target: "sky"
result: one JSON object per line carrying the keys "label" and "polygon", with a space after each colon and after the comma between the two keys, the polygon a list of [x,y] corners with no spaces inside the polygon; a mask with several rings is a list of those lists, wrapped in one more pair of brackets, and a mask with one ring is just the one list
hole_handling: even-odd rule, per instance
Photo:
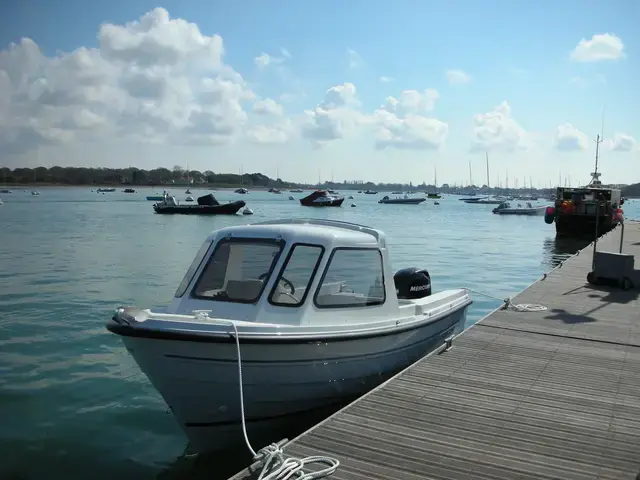
{"label": "sky", "polygon": [[108,2],[25,0],[0,3],[0,166],[167,167],[179,166],[222,173],[256,172],[302,182],[357,180],[381,182],[419,182],[462,184],[486,184],[486,156],[489,160],[490,184],[540,186],[587,183],[595,162],[596,135],[602,134],[599,169],[604,183],[640,183],[640,3],[634,0],[604,2],[569,0],[558,2],[456,0],[437,2],[429,0],[217,1],[198,0],[180,1],[115,0]]}

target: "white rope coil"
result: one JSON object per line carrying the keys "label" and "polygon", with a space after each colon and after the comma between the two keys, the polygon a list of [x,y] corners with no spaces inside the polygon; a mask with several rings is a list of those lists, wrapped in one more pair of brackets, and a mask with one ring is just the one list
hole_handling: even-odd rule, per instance
{"label": "white rope coil", "polygon": [[465,290],[496,300],[500,301],[504,303],[503,309],[521,312],[537,312],[546,311],[547,307],[542,305],[536,304],[513,304],[510,297],[504,298],[504,299],[499,297],[476,290],[471,288],[465,287]]}

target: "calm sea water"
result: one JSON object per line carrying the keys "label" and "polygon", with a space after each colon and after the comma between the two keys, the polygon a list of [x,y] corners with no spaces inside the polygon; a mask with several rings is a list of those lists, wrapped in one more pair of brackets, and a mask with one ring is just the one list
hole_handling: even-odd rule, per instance
{"label": "calm sea water", "polygon": [[[145,307],[167,303],[208,232],[217,228],[267,219],[301,217],[328,218],[372,225],[388,233],[394,270],[409,266],[427,267],[432,277],[434,291],[465,286],[503,297],[516,293],[583,245],[579,242],[557,243],[553,227],[545,224],[542,217],[511,217],[492,215],[490,206],[464,204],[455,197],[444,197],[436,207],[431,199],[421,205],[378,205],[379,197],[353,193],[355,200],[346,200],[344,208],[310,209],[288,199],[289,194],[275,195],[260,191],[241,196],[228,191],[215,192],[220,201],[243,198],[254,211],[254,216],[211,217],[156,215],[144,197],[156,191],[145,188],[134,194],[115,193],[97,194],[86,188],[42,188],[40,197],[19,190],[0,196],[5,204],[0,207],[0,434],[0,478],[32,479],[47,478],[185,478],[179,467],[186,441],[166,406],[122,346],[120,339],[106,331],[104,325],[117,305],[130,304]],[[496,302],[475,295],[469,318],[471,324],[497,306]],[[624,206],[629,218],[640,217],[639,202]],[[193,190],[194,197],[208,192]],[[174,193],[180,201],[187,195]]]}

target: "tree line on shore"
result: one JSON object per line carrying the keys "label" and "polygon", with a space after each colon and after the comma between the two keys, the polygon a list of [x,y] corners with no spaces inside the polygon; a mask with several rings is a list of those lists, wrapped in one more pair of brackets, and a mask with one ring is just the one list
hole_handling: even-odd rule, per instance
{"label": "tree line on shore", "polygon": [[[315,188],[319,184],[306,184],[284,181],[280,178],[274,179],[260,173],[235,174],[231,173],[216,173],[209,171],[187,170],[179,166],[174,166],[173,169],[159,168],[148,170],[133,168],[94,168],[53,166],[49,168],[45,167],[29,168],[0,168],[0,183],[6,185],[22,185],[39,184],[62,185],[130,185],[140,186],[173,185],[186,185],[191,183],[195,186],[200,185],[212,187],[239,187],[237,186],[268,188]],[[421,184],[379,183],[359,181],[344,181],[342,182],[324,182],[319,185],[324,188],[333,188],[365,190],[435,190],[436,186]],[[451,187],[445,183],[436,189],[445,193],[461,190],[501,191],[503,189],[488,188],[484,186]],[[625,196],[640,197],[640,183],[624,186],[621,193]],[[550,193],[552,189],[542,189]]]}
{"label": "tree line on shore", "polygon": [[[216,173],[208,171],[187,170],[179,166],[174,166],[173,169],[159,168],[148,170],[133,168],[94,168],[53,166],[55,167],[20,168],[12,169],[0,167],[0,183],[7,185],[47,184],[52,185],[119,185],[142,186],[201,185],[209,187],[235,187],[244,186],[248,188],[254,187],[269,188],[334,188],[364,190],[383,190],[387,189],[398,190],[436,188],[432,186],[394,183],[382,184],[361,181],[323,182],[319,184],[308,184],[285,181],[279,178],[274,179],[260,173],[235,174],[231,173]],[[449,188],[443,185],[443,189]]]}

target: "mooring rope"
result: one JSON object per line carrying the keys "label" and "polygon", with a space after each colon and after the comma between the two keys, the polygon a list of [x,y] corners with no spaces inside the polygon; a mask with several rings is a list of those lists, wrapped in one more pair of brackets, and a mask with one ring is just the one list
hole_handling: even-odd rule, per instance
{"label": "mooring rope", "polygon": [[502,298],[483,292],[467,287],[465,287],[465,290],[499,301],[504,303],[503,309],[521,312],[537,312],[546,311],[547,307],[542,305],[536,304],[513,304],[510,297]]}
{"label": "mooring rope", "polygon": [[[233,328],[237,351],[240,408],[242,428],[246,446],[253,456],[254,460],[265,462],[257,480],[312,480],[326,477],[334,473],[340,465],[339,460],[326,456],[310,456],[302,458],[285,457],[283,450],[277,443],[272,443],[256,452],[250,442],[247,431],[245,415],[241,351],[239,336],[235,322],[228,321]],[[324,464],[325,468],[312,472],[304,472],[305,467],[313,463]]]}

